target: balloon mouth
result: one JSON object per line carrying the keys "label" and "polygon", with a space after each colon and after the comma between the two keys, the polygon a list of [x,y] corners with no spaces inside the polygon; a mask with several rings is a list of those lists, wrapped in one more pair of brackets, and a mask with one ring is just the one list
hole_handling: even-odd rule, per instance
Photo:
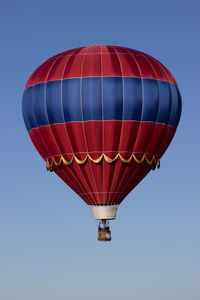
{"label": "balloon mouth", "polygon": [[99,220],[114,220],[116,217],[118,206],[119,205],[93,205],[89,207],[92,213],[94,219]]}

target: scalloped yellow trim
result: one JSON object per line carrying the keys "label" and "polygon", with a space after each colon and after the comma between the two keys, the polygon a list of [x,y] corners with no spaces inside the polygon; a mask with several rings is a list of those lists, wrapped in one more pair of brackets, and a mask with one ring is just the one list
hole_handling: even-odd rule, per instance
{"label": "scalloped yellow trim", "polygon": [[54,157],[52,159],[51,164],[47,158],[46,165],[47,170],[51,170],[53,166],[53,165],[58,166],[60,166],[63,162],[66,166],[70,166],[73,162],[75,160],[78,164],[82,165],[85,164],[88,158],[94,163],[100,163],[104,158],[106,162],[111,163],[117,160],[119,156],[122,162],[126,163],[130,163],[132,158],[134,159],[136,163],[141,164],[144,160],[149,164],[147,165],[152,165],[153,163],[154,162],[159,169],[160,165],[160,159],[156,160],[154,154],[151,160],[148,160],[145,153],[141,159],[137,159],[135,155],[132,153],[128,159],[123,158],[121,154],[119,153],[112,159],[107,156],[107,155],[103,153],[97,159],[93,159],[88,153],[86,156],[83,160],[78,159],[74,154],[71,159],[72,160],[67,161],[62,155],[57,163]]}

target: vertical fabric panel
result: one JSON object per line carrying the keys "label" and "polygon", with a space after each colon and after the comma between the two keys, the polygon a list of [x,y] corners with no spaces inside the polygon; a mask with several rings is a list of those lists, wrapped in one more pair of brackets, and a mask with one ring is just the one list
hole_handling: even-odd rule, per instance
{"label": "vertical fabric panel", "polygon": [[143,96],[142,121],[149,121],[156,122],[158,113],[159,99],[159,93],[157,80],[149,80],[143,79],[143,91],[144,95]]}
{"label": "vertical fabric panel", "polygon": [[100,76],[95,78],[83,78],[82,81],[82,99],[83,119],[84,121],[93,120],[102,120],[102,105],[101,84],[101,80]]}
{"label": "vertical fabric panel", "polygon": [[123,91],[122,78],[118,77],[106,77],[104,78],[103,79],[103,119],[106,120],[122,120],[123,106]]}
{"label": "vertical fabric panel", "polygon": [[37,124],[38,126],[47,125],[49,124],[49,122],[47,114],[45,98],[45,84],[38,84],[32,88],[34,107],[35,117],[37,121]]}
{"label": "vertical fabric panel", "polygon": [[68,57],[67,56],[64,60],[63,55],[60,55],[60,57],[56,59],[54,64],[52,66],[50,71],[48,75],[48,80],[47,80],[48,82],[53,81],[61,80],[62,78],[63,73],[65,69],[66,65],[68,61]]}
{"label": "vertical fabric panel", "polygon": [[101,76],[101,58],[99,54],[89,54],[91,55],[86,55],[85,58],[82,73],[82,77],[88,77],[90,76],[94,77]]}
{"label": "vertical fabric panel", "polygon": [[63,106],[64,112],[64,116],[65,122],[78,121],[82,121],[81,109],[80,100],[80,78],[75,78],[77,79],[69,79],[63,80],[62,93]]}
{"label": "vertical fabric panel", "polygon": [[163,123],[167,124],[168,121],[171,108],[171,97],[170,84],[167,82],[162,81],[158,81],[159,87],[159,107],[158,112],[157,123]]}
{"label": "vertical fabric panel", "polygon": [[33,96],[32,91],[33,87],[30,87],[27,91],[26,89],[23,95],[22,110],[22,111],[25,124],[28,131],[33,128],[36,127],[37,127],[37,123],[35,119],[34,107]]}
{"label": "vertical fabric panel", "polygon": [[124,78],[124,120],[135,120],[140,121],[141,119],[142,105],[142,90],[141,79],[139,78]]}
{"label": "vertical fabric panel", "polygon": [[46,85],[46,102],[48,117],[50,125],[51,124],[58,123],[62,123],[64,122],[63,117],[63,115],[61,103],[61,81],[51,81],[53,82],[48,82]]}
{"label": "vertical fabric panel", "polygon": [[176,127],[177,127],[180,118],[181,110],[181,99],[180,94],[178,89],[174,84],[170,84],[171,88],[172,98],[171,111],[170,115],[169,122],[168,124],[173,126]]}
{"label": "vertical fabric panel", "polygon": [[123,69],[123,76],[130,77],[135,77],[139,78],[141,77],[140,74],[138,67],[135,61],[132,56],[132,55],[127,52],[127,54],[118,54],[121,64],[121,65]]}
{"label": "vertical fabric panel", "polygon": [[106,77],[107,76],[121,76],[121,68],[119,62],[119,60],[117,54],[113,53],[113,51],[110,47],[109,51],[107,48],[108,53],[107,51],[106,55],[104,52],[102,55],[102,69],[103,73],[102,75]]}
{"label": "vertical fabric panel", "polygon": [[[62,77],[63,79],[70,78],[80,78],[81,76],[82,64],[84,56],[82,55],[72,55],[67,62],[67,68],[66,68],[64,73]],[[75,51],[78,52],[80,51]]]}

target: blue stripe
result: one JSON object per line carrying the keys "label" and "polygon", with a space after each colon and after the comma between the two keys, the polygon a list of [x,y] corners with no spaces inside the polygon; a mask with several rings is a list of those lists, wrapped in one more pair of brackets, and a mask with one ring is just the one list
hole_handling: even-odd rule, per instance
{"label": "blue stripe", "polygon": [[181,110],[181,97],[178,89],[175,84],[153,79],[146,79],[126,77],[90,77],[88,78],[77,78],[54,81],[38,84],[25,90],[23,97],[23,115],[26,126],[28,130],[39,126],[60,123],[78,121],[101,120],[125,120],[148,121],[167,124],[177,127],[180,118]]}

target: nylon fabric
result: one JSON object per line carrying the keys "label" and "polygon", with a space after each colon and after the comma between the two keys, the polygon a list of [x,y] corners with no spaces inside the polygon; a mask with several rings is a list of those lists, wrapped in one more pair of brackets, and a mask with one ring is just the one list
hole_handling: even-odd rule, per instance
{"label": "nylon fabric", "polygon": [[[142,74],[147,78],[155,78],[154,74],[152,74],[148,67],[144,58],[147,58],[152,64],[158,75],[158,80],[165,80],[163,73],[159,71],[163,68],[168,75],[169,82],[177,84],[171,73],[159,62],[149,55],[139,51],[128,48],[116,46],[89,46],[87,47],[83,47],[61,53],[49,59],[37,69],[34,72],[29,79],[26,85],[26,89],[29,87],[39,83],[44,83],[46,79],[45,75],[48,71],[49,67],[56,61],[55,66],[56,72],[52,73],[50,80],[56,80],[70,78],[80,78],[82,61],[85,54],[87,63],[86,63],[81,77],[86,77],[90,76],[94,77],[99,76],[119,76],[120,72],[120,68],[117,56],[118,54],[123,65],[124,77],[138,77],[138,70],[134,62],[131,57],[137,57],[139,62],[139,66]],[[64,74],[62,70],[62,64],[65,65],[70,56],[70,60]],[[103,58],[101,63],[101,58]],[[103,74],[101,71],[102,68]]]}
{"label": "nylon fabric", "polygon": [[23,116],[29,134],[34,145],[46,162],[47,169],[51,169],[83,199],[88,205],[119,205],[124,198],[151,170],[160,165],[160,159],[169,145],[174,135],[180,119],[181,111],[181,96],[176,82],[171,73],[159,62],[149,55],[132,49],[116,46],[89,46],[69,50],[50,58],[33,73],[27,83],[23,97]]}
{"label": "nylon fabric", "polygon": [[[86,184],[81,184],[84,191],[86,195],[89,188],[86,181],[83,173],[81,169],[78,164],[74,167],[73,171],[69,168],[64,167],[65,171],[66,174],[65,179],[61,178],[68,184],[68,179],[71,178],[71,174],[73,174],[80,185],[80,183],[84,183]],[[61,101],[62,105],[61,105],[64,123],[65,121],[65,117],[63,103],[63,79],[65,75],[67,70],[70,70],[71,56],[80,51],[80,49],[73,49],[70,54],[65,61],[64,68],[62,74],[61,94]],[[69,156],[72,157],[74,152],[73,145],[74,147],[73,143],[70,138],[70,131],[68,127],[65,122],[64,126],[63,130],[65,133],[66,137],[66,139],[64,135],[63,141],[64,141],[66,145],[70,145],[71,150],[71,154],[66,154],[67,152],[66,150],[65,155],[64,154],[65,159],[69,159]],[[84,200],[87,204],[91,204],[91,202],[90,197],[84,195]],[[63,127],[61,124],[60,128],[62,128]],[[61,132],[61,130],[58,131]]]}
{"label": "nylon fabric", "polygon": [[[91,78],[85,78],[67,79],[62,81],[62,96],[63,110],[61,104],[61,81],[52,81],[45,84],[39,84],[26,90],[23,97],[23,114],[27,130],[40,126],[52,124],[63,123],[63,111],[66,122],[73,122],[82,121],[82,112],[84,116],[84,121],[95,120],[122,120],[123,105],[124,107],[124,120],[128,120],[147,121],[163,123],[177,127],[180,118],[181,108],[180,104],[181,100],[178,88],[173,84],[162,81],[157,81],[154,79],[141,79],[136,78],[116,77],[103,77],[103,87],[101,83],[101,77]],[[36,124],[33,108],[34,99],[37,99],[34,105],[37,116],[37,122]],[[80,103],[80,93],[82,93],[82,109]],[[82,91],[80,91],[80,80],[82,83]],[[102,96],[103,102],[104,111],[102,111]],[[168,119],[169,110],[172,112]],[[46,96],[47,108],[44,100]],[[141,108],[142,110],[142,119],[141,116]]]}
{"label": "nylon fabric", "polygon": [[[83,128],[84,138],[86,146],[87,153],[89,151],[88,146],[86,133],[85,128],[85,122],[83,110],[84,105],[83,104],[83,80],[82,75],[83,77],[83,72],[86,55],[85,55],[83,60],[82,63],[81,75],[80,88],[80,96],[81,112],[82,124]],[[91,162],[90,160],[88,164],[88,168],[89,167],[86,173],[86,179],[88,179],[88,185],[92,186],[91,187],[90,190],[97,192],[97,185],[96,183],[94,174]],[[95,203],[96,205],[99,201],[99,199],[96,199],[96,197],[94,197]],[[98,197],[98,192],[97,195]]]}

